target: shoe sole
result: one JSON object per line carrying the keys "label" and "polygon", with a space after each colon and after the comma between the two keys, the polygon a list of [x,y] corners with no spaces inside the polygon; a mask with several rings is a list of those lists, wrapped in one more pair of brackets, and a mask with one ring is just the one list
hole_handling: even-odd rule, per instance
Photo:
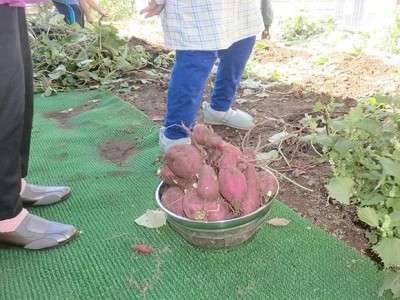
{"label": "shoe sole", "polygon": [[245,127],[247,128],[240,127],[229,125],[225,123],[223,123],[216,121],[211,121],[204,119],[204,123],[212,125],[221,125],[237,129],[244,130],[248,130],[252,127]]}

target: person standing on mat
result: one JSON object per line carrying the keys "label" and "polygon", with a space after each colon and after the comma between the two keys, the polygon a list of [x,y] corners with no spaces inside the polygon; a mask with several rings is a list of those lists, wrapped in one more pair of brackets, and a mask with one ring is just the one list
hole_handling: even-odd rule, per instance
{"label": "person standing on mat", "polygon": [[71,188],[64,186],[38,186],[27,183],[24,179],[27,175],[33,112],[33,74],[25,14],[25,3],[40,2],[36,0],[0,0],[0,138],[0,248],[18,247],[33,250],[49,248],[63,244],[72,239],[77,233],[77,229],[73,226],[50,221],[31,214],[22,206],[27,205],[47,205],[62,201],[70,194]]}
{"label": "person standing on mat", "polygon": [[91,14],[88,6],[92,7],[95,10],[103,17],[107,17],[109,15],[105,11],[101,10],[99,6],[92,0],[52,0],[54,5],[60,14],[64,15],[64,21],[69,24],[78,23],[83,29],[85,24],[85,17],[88,23],[93,23],[93,17]]}
{"label": "person standing on mat", "polygon": [[256,35],[261,33],[264,29],[259,0],[205,0],[201,1],[193,0],[182,1],[178,0],[149,0],[149,5],[140,12],[147,18],[160,14],[163,28],[166,47],[175,50],[176,58],[170,78],[167,94],[167,111],[164,126],[160,131],[159,144],[164,151],[177,144],[190,143],[190,139],[183,125],[189,128],[193,128],[201,102],[207,80],[216,60],[219,59],[218,67],[210,102],[203,102],[204,123],[221,124],[240,129],[247,130],[253,126],[253,118],[245,112],[231,108],[240,81],[256,40]]}

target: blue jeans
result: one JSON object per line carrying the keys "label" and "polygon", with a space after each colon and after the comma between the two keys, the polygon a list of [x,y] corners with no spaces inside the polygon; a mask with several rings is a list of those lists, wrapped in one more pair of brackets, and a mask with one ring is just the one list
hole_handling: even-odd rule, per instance
{"label": "blue jeans", "polygon": [[64,21],[69,24],[71,24],[78,23],[83,29],[84,27],[84,15],[81,8],[79,4],[70,4],[72,5],[56,2],[58,1],[53,1],[53,3],[57,10],[60,14],[64,15]]}
{"label": "blue jeans", "polygon": [[212,51],[197,51],[177,50],[175,63],[171,73],[167,96],[167,108],[166,117],[164,125],[166,129],[164,133],[167,138],[176,139],[185,137],[189,134],[180,125],[184,125],[189,128],[193,128],[202,99],[204,90],[206,83],[215,61],[219,58],[219,62],[210,103],[211,108],[218,111],[228,111],[231,106],[247,62],[254,46],[256,37],[254,36],[239,41],[231,45],[228,49]]}

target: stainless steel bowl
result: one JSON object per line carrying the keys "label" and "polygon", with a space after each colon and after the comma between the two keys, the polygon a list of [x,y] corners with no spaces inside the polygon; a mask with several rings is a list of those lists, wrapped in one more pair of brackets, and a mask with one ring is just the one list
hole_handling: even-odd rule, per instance
{"label": "stainless steel bowl", "polygon": [[[207,248],[225,248],[238,245],[253,237],[258,230],[263,224],[267,217],[270,211],[275,197],[278,192],[270,198],[268,200],[265,204],[255,211],[250,214],[240,217],[228,220],[207,222],[201,221],[195,221],[175,214],[164,207],[160,200],[164,187],[164,182],[161,182],[157,188],[155,195],[158,206],[167,214],[167,220],[171,227],[181,235],[187,241],[197,246]],[[278,181],[275,176],[271,173],[274,177],[279,187]]]}

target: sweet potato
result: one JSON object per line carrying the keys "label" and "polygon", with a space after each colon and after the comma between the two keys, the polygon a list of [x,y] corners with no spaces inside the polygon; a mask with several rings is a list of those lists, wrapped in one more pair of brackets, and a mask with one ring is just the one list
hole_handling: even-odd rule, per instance
{"label": "sweet potato", "polygon": [[193,129],[191,137],[197,143],[201,145],[205,145],[208,144],[212,137],[215,136],[214,132],[208,126],[204,124],[196,124]]}
{"label": "sweet potato", "polygon": [[185,195],[183,191],[180,187],[176,186],[171,186],[162,193],[160,201],[164,206],[167,209],[173,213],[180,216],[185,216],[185,214],[183,208],[183,199]]}
{"label": "sweet potato", "polygon": [[218,174],[218,178],[220,190],[220,194],[231,204],[234,210],[240,210],[245,195],[247,191],[246,179],[243,173],[236,167],[231,165],[232,166],[227,166],[219,170]]}
{"label": "sweet potato", "polygon": [[153,251],[152,250],[148,245],[131,245],[131,249],[137,252],[144,254],[149,254]]}
{"label": "sweet potato", "polygon": [[167,164],[165,164],[159,169],[158,169],[157,173],[165,183],[171,186],[176,185],[176,182],[178,178],[171,170]]}
{"label": "sweet potato", "polygon": [[271,172],[267,171],[259,171],[258,174],[258,185],[261,197],[266,200],[264,200],[264,202],[271,198],[271,197],[275,197],[278,191],[279,186],[278,182],[276,178]]}
{"label": "sweet potato", "polygon": [[196,174],[200,168],[203,160],[201,155],[199,151],[195,146],[188,144],[179,144],[174,146],[167,150],[165,154],[166,162],[171,171],[177,176],[188,179],[194,178]]}
{"label": "sweet potato", "polygon": [[206,216],[206,212],[205,201],[199,197],[195,189],[191,189],[185,193],[185,195],[183,199],[183,209],[186,216],[188,218],[192,220],[201,221],[205,221]]}
{"label": "sweet potato", "polygon": [[260,191],[258,187],[259,182],[258,181],[258,175],[256,169],[253,164],[248,164],[243,174],[246,178],[247,190],[242,206],[241,211],[244,216],[254,211],[261,206],[260,195]]}
{"label": "sweet potato", "polygon": [[217,176],[214,170],[211,166],[207,165],[202,165],[199,170],[197,177],[198,178],[197,183],[194,184],[195,189],[200,198],[207,200],[215,199],[219,194],[219,185]]}
{"label": "sweet potato", "polygon": [[221,169],[225,167],[233,166],[237,166],[238,162],[241,160],[242,156],[240,149],[228,143],[225,143],[221,148],[221,152],[222,152],[221,156],[218,162],[218,168]]}
{"label": "sweet potato", "polygon": [[234,217],[234,216],[228,202],[223,199],[221,198],[223,197],[218,197],[214,199],[213,200],[206,203],[206,218],[204,218],[208,221],[217,221],[230,219]]}

